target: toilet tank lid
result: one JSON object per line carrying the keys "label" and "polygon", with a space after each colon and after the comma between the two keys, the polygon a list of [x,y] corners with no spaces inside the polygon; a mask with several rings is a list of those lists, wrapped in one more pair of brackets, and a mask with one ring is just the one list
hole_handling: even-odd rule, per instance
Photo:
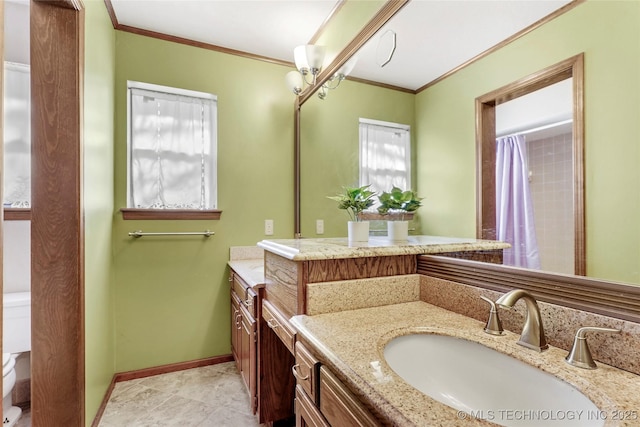
{"label": "toilet tank lid", "polygon": [[30,292],[15,292],[11,293],[7,293],[3,294],[3,307],[10,307],[21,306],[30,304],[31,296]]}

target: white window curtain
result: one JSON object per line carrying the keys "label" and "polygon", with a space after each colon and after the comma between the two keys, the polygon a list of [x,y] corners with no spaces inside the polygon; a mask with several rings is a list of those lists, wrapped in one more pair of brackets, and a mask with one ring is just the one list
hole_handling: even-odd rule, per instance
{"label": "white window curtain", "polygon": [[204,98],[138,88],[130,86],[129,150],[130,162],[129,207],[155,209],[215,209],[217,197],[216,190],[217,103],[215,97]]}
{"label": "white window curtain", "polygon": [[30,69],[28,65],[5,62],[4,67],[4,165],[4,192],[3,203],[4,207],[29,208],[31,200],[31,146],[30,123]]}
{"label": "white window curtain", "polygon": [[394,185],[404,190],[411,189],[410,126],[400,124],[360,119],[359,129],[360,147],[360,185],[371,185],[371,189],[377,192],[390,191]]}

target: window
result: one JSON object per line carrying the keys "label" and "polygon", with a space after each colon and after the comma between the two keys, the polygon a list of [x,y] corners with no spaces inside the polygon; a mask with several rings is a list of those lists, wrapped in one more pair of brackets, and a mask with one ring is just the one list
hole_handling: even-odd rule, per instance
{"label": "window", "polygon": [[[364,119],[360,119],[359,129],[360,149],[360,185],[370,184],[372,190],[378,192],[389,191],[394,185],[404,190],[411,189],[411,179],[410,126],[400,124]],[[372,211],[377,206],[372,206]]]}
{"label": "window", "polygon": [[128,81],[128,208],[162,210],[213,210],[217,208],[217,97],[210,94]]}
{"label": "window", "polygon": [[4,85],[4,196],[3,207],[20,208],[30,208],[31,204],[31,146],[30,123],[30,69],[28,65],[5,62],[4,67],[5,76]]}

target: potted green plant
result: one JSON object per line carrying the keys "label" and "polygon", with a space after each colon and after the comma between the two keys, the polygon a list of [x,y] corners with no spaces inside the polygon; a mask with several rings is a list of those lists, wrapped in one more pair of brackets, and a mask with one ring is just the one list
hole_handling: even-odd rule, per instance
{"label": "potted green plant", "polygon": [[[421,200],[415,192],[411,190],[403,190],[394,186],[390,192],[384,192],[378,196],[379,203],[378,212],[382,215],[389,215],[387,226],[388,236],[390,240],[397,241],[406,241],[408,237],[408,222],[405,218],[407,213],[412,213],[422,206]],[[390,216],[395,213],[399,220],[395,220]]]}
{"label": "potted green plant", "polygon": [[360,221],[359,214],[374,204],[375,192],[369,190],[370,185],[366,185],[359,187],[343,187],[343,192],[333,196],[326,196],[330,199],[338,202],[338,208],[346,211],[351,219],[348,223],[348,237],[349,241],[359,242],[368,241],[369,229],[369,221]]}

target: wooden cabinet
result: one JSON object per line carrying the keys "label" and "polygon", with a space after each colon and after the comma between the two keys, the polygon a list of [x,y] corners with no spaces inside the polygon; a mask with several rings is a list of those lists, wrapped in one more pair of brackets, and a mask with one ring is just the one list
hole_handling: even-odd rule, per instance
{"label": "wooden cabinet", "polygon": [[331,427],[326,421],[315,404],[305,392],[299,384],[296,388],[295,415],[296,419],[296,427]]}
{"label": "wooden cabinet", "polygon": [[357,399],[331,372],[326,366],[321,366],[319,377],[319,409],[330,425],[347,427],[354,426],[364,426],[373,427],[381,425],[374,417]]}
{"label": "wooden cabinet", "polygon": [[253,414],[257,409],[258,398],[257,393],[257,324],[256,317],[257,295],[233,270],[230,277],[231,287],[231,344],[233,357],[249,393]]}
{"label": "wooden cabinet", "polygon": [[373,427],[382,425],[361,402],[354,396],[352,392],[337,379],[326,366],[321,365],[318,359],[300,342],[296,342],[295,348],[296,352],[295,364],[293,370],[294,375],[297,381],[296,390],[296,427],[303,427],[307,426],[318,427],[331,426],[340,427]]}

